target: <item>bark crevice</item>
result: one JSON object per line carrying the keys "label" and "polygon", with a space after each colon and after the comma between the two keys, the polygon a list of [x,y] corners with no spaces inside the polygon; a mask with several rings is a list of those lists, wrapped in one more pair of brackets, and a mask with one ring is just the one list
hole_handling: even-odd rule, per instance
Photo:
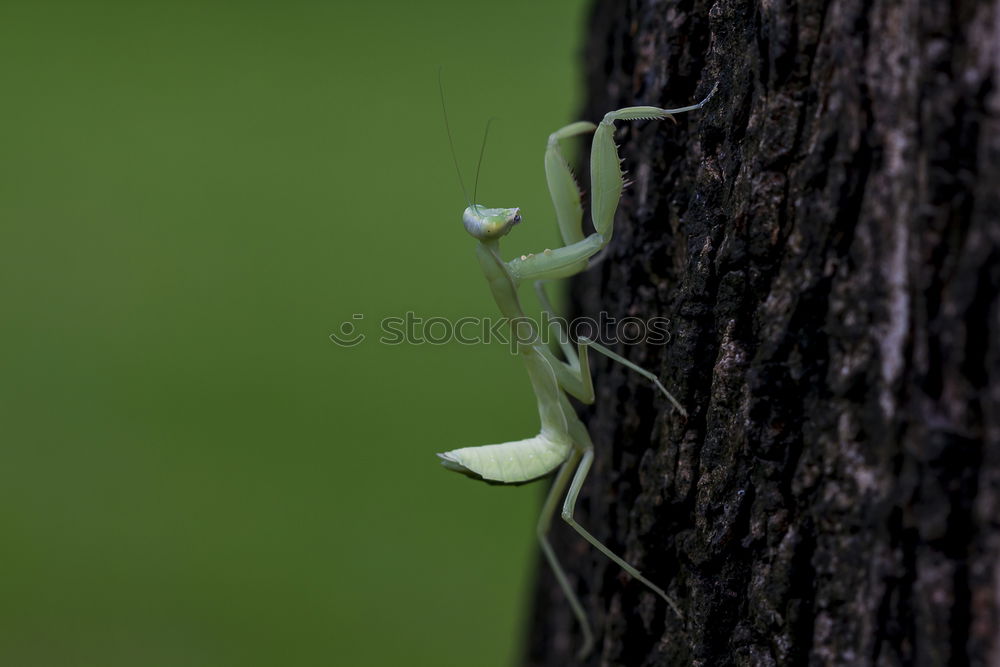
{"label": "bark crevice", "polygon": [[[672,338],[667,346],[617,346],[618,353],[658,373],[691,414],[683,420],[638,377],[603,359],[593,359],[598,403],[582,411],[597,447],[594,469],[581,497],[579,520],[678,599],[686,614],[682,621],[612,564],[594,556],[570,530],[553,535],[594,623],[600,642],[588,665],[1000,665],[1000,117],[1000,2],[921,3],[917,0],[605,1],[595,4],[585,49],[587,100],[581,118],[595,120],[611,109],[636,104],[675,106],[691,103],[719,82],[717,96],[703,110],[668,123],[625,123],[617,138],[633,184],[623,195],[607,260],[571,285],[574,314],[670,318]],[[531,665],[569,665],[580,636],[553,580],[542,567],[526,660]]]}

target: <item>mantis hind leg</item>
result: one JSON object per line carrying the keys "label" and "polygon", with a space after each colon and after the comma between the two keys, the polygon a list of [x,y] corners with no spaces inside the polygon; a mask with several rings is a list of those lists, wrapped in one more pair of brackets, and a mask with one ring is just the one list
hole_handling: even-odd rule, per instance
{"label": "mantis hind leg", "polygon": [[569,338],[569,333],[564,325],[565,320],[556,313],[545,288],[546,281],[539,280],[534,282],[535,291],[543,314],[547,319],[548,327],[546,333],[555,337],[569,366],[573,368],[579,368],[580,362],[576,351]]}
{"label": "mantis hind leg", "polygon": [[596,342],[584,337],[578,339],[581,347],[587,346],[632,370],[652,381],[677,410],[686,418],[689,414],[680,403],[663,385],[655,374],[637,365]]}
{"label": "mantis hind leg", "polygon": [[[549,316],[549,333],[556,336],[566,361],[561,362],[553,358],[549,359],[561,387],[582,401],[589,404],[594,400],[593,386],[588,363],[587,349],[591,348],[652,381],[663,394],[685,418],[689,415],[677,399],[666,389],[655,374],[622,357],[606,347],[586,337],[578,337],[579,355],[574,349],[568,338],[568,333],[553,309],[544,287],[545,281],[535,281],[535,288],[543,313]],[[542,354],[551,354],[547,350]]]}
{"label": "mantis hind leg", "polygon": [[591,652],[594,641],[593,633],[586,613],[577,595],[548,540],[548,535],[556,508],[563,493],[580,459],[579,451],[575,451],[560,469],[549,491],[537,524],[536,532],[542,550],[579,624],[583,638],[583,644],[578,654],[581,659]]}
{"label": "mantis hind leg", "polygon": [[671,608],[679,617],[683,619],[683,614],[672,598],[662,589],[643,576],[638,570],[615,553],[575,521],[574,517],[575,505],[581,488],[589,472],[593,459],[593,449],[589,448],[584,451],[563,504],[561,517],[590,543],[634,578],[640,581],[666,601]]}

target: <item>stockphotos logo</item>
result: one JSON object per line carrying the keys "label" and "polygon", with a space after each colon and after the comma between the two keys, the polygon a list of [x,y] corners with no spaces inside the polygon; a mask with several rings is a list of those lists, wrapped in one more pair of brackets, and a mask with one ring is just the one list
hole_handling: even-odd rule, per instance
{"label": "stockphotos logo", "polygon": [[421,317],[409,310],[401,317],[388,317],[380,319],[373,330],[366,331],[364,314],[356,313],[342,323],[329,337],[338,346],[349,348],[361,345],[377,332],[380,345],[444,345],[455,343],[466,345],[503,344],[515,351],[519,346],[550,343],[567,344],[584,339],[607,346],[619,345],[667,345],[671,340],[670,319],[658,317],[644,319],[635,317],[617,318],[602,311],[597,318],[583,317],[569,320],[543,312],[540,318],[494,318],[464,317],[454,320],[439,316]]}

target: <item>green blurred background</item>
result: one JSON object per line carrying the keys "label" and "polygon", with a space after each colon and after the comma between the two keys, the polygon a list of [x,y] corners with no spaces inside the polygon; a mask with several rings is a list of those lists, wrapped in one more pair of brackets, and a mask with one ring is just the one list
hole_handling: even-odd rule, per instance
{"label": "green blurred background", "polygon": [[[535,564],[533,528],[542,487],[493,488],[441,470],[435,451],[529,436],[538,425],[524,371],[501,345],[379,345],[378,319],[406,313],[451,318],[495,313],[459,217],[464,203],[450,162],[437,95],[437,67],[442,65],[457,148],[469,180],[485,120],[496,115],[478,197],[487,205],[522,206],[526,219],[507,244],[509,254],[553,245],[556,231],[544,184],[542,154],[547,133],[574,118],[579,96],[577,66],[585,8],[581,0],[469,2],[5,2],[0,13],[0,666],[507,665],[517,660]],[[352,350],[336,346],[327,337],[358,312],[369,339]]]}

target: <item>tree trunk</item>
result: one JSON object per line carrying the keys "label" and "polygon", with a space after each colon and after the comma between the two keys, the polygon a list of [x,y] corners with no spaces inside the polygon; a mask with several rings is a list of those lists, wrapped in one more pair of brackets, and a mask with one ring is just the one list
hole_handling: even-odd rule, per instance
{"label": "tree trunk", "polygon": [[[685,420],[639,376],[601,357],[593,360],[598,403],[582,411],[596,444],[596,461],[577,508],[578,520],[666,590],[681,605],[684,619],[560,523],[552,537],[593,622],[597,643],[589,665],[1000,665],[1000,70],[1000,1],[722,0],[602,0],[593,12],[585,48],[588,96],[582,118],[597,120],[608,110],[642,103],[672,108],[698,101],[717,80],[720,88],[706,108],[667,122],[622,122],[618,137],[629,178],[607,258],[572,284],[574,314],[670,318],[672,337],[668,345],[619,345],[616,351],[658,374],[691,413]],[[579,629],[549,570],[541,564],[526,663],[569,666],[580,643]]]}

